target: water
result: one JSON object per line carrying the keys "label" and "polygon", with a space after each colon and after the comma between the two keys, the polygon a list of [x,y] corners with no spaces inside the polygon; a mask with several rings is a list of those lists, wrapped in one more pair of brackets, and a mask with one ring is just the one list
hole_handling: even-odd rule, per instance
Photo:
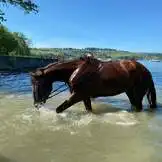
{"label": "water", "polygon": [[[145,161],[150,162],[158,162],[162,160],[162,137],[162,108],[160,105],[162,102],[162,62],[142,62],[151,70],[156,86],[159,106],[157,111],[153,113],[146,111],[139,113],[132,113],[127,111],[130,107],[129,101],[124,94],[113,97],[99,98],[93,101],[94,114],[88,114],[85,110],[83,104],[79,103],[60,114],[55,114],[55,108],[68,97],[69,93],[65,92],[50,100],[48,102],[40,111],[36,111],[33,107],[33,103],[31,91],[30,78],[28,74],[6,75],[0,75],[0,156],[0,162],[71,162],[82,161],[87,162],[91,161],[96,162],[100,161],[105,162],[141,162]],[[147,100],[144,98],[144,107],[147,108]]]}

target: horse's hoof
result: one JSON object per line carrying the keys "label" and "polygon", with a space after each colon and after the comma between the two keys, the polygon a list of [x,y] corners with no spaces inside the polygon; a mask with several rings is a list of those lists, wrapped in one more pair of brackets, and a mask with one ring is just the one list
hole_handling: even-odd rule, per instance
{"label": "horse's hoof", "polygon": [[150,109],[156,109],[157,107],[157,105],[155,104],[151,104],[150,107]]}
{"label": "horse's hoof", "polygon": [[57,109],[56,109],[56,113],[62,113]]}
{"label": "horse's hoof", "polygon": [[56,109],[56,113],[60,113],[64,110],[59,109]]}

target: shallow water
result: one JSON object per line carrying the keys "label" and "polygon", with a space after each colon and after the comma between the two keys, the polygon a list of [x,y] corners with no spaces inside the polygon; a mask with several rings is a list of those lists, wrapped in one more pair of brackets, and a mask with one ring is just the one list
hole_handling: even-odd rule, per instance
{"label": "shallow water", "polygon": [[[55,108],[68,97],[69,93],[65,92],[50,100],[48,102],[40,111],[36,111],[33,106],[33,102],[31,92],[30,78],[27,74],[7,75],[0,75],[0,156],[0,162],[61,162],[65,161],[70,162],[82,161],[87,162],[91,161],[96,162],[100,161],[105,162],[141,162],[145,161],[150,162],[157,162],[162,161],[162,137],[162,109],[161,105],[162,101],[162,62],[142,62],[151,70],[156,86],[159,106],[156,112],[152,113],[148,111],[144,111],[140,113],[132,113],[128,110],[130,106],[128,99],[124,94],[113,97],[100,98],[93,100],[93,104],[94,114],[89,114],[86,112],[82,103],[77,104],[60,114],[55,114]],[[147,110],[147,100],[144,98],[144,106]]]}

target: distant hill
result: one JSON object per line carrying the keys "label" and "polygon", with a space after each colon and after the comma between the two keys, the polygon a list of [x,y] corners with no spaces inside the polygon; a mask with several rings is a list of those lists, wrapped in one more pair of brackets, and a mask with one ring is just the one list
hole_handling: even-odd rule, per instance
{"label": "distant hill", "polygon": [[32,55],[37,55],[45,57],[58,57],[66,59],[70,59],[74,58],[79,57],[88,53],[93,53],[95,57],[103,59],[111,58],[114,59],[130,58],[141,59],[154,59],[154,58],[158,59],[162,59],[162,54],[160,53],[144,53],[140,52],[138,53],[127,51],[120,50],[108,48],[102,48],[89,47],[81,49],[73,48],[32,48],[31,51]]}

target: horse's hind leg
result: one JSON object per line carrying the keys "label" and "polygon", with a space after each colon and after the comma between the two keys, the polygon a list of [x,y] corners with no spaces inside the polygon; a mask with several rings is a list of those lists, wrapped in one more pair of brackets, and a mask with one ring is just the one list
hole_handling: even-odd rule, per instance
{"label": "horse's hind leg", "polygon": [[[148,99],[149,105],[152,105],[151,98],[150,98],[150,92],[149,91],[147,92],[147,99]],[[151,107],[151,106],[150,106]]]}
{"label": "horse's hind leg", "polygon": [[91,102],[90,98],[87,98],[83,100],[85,107],[88,112],[92,112],[92,109]]}
{"label": "horse's hind leg", "polygon": [[134,108],[134,98],[133,91],[132,90],[128,90],[127,92],[126,90],[126,95],[127,95],[131,104],[131,110],[135,109]]}
{"label": "horse's hind leg", "polygon": [[130,91],[129,89],[126,93],[128,97],[131,104],[131,110],[132,110],[135,111],[133,110],[137,111],[137,102],[135,98],[136,98],[132,89]]}
{"label": "horse's hind leg", "polygon": [[153,81],[152,82],[151,88],[150,86],[147,93],[147,98],[150,106],[150,110],[151,108],[152,110],[156,108],[157,108],[156,97],[156,92]]}
{"label": "horse's hind leg", "polygon": [[145,94],[141,91],[138,90],[140,89],[135,88],[133,89],[132,89],[126,92],[127,95],[133,108],[134,109],[136,109],[134,110],[138,112],[142,111],[142,102],[144,95]]}
{"label": "horse's hind leg", "polygon": [[68,98],[70,99],[63,102],[63,103],[56,108],[56,112],[59,113],[61,113],[62,112],[76,103],[81,101],[82,100],[84,99],[81,97],[82,96],[76,93],[73,94],[72,94],[70,98]]}

